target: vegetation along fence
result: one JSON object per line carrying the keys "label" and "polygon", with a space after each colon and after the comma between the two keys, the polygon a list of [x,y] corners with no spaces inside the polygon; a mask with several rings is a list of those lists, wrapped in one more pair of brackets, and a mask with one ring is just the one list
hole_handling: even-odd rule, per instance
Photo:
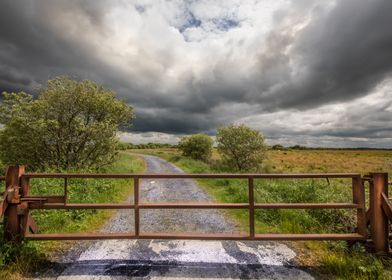
{"label": "vegetation along fence", "polygon": [[[292,174],[92,174],[48,173],[24,173],[24,166],[8,166],[5,177],[0,178],[5,180],[6,189],[3,195],[4,199],[1,205],[1,214],[4,218],[5,238],[10,241],[19,242],[23,240],[71,240],[94,239],[187,239],[210,240],[339,240],[367,242],[371,244],[375,251],[385,253],[389,252],[389,223],[392,219],[392,205],[388,198],[388,173],[374,173],[364,176],[354,173]],[[140,209],[246,209],[249,214],[249,231],[245,233],[233,234],[166,233],[149,233],[140,231]],[[143,179],[180,179],[178,178],[231,179],[243,179],[248,181],[248,203],[242,203],[161,203],[141,202],[139,194],[139,182]],[[261,234],[255,233],[255,212],[258,209],[356,209],[356,228],[354,232],[345,233],[279,234]],[[84,233],[50,234],[38,233],[38,228],[29,212],[33,209],[134,209],[134,232],[116,233]],[[254,197],[254,179],[316,179],[318,178],[340,178],[351,179],[352,185],[352,202],[348,203],[256,203]],[[71,178],[87,179],[91,178],[122,179],[126,178],[134,180],[134,198],[132,203],[113,204],[109,203],[71,203],[67,202],[68,194],[68,180]],[[64,191],[62,195],[51,196],[47,195],[35,196],[29,195],[30,183],[34,178],[55,178],[64,180]],[[369,188],[368,202],[366,199],[365,182]]]}

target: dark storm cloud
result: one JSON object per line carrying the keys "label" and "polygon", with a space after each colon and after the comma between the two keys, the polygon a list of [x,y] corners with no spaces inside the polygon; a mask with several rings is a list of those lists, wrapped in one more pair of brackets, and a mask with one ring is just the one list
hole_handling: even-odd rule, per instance
{"label": "dark storm cloud", "polygon": [[392,68],[392,1],[385,0],[377,1],[368,1],[347,0],[339,1],[332,11],[324,15],[318,13],[316,8],[314,15],[314,20],[302,33],[296,41],[292,55],[299,57],[300,65],[305,71],[304,75],[293,81],[281,93],[283,107],[311,107],[327,102],[349,100],[367,94],[377,84],[391,74]]}
{"label": "dark storm cloud", "polygon": [[[46,81],[50,76],[58,74],[66,74],[77,75],[84,72],[88,73],[89,62],[88,57],[83,55],[84,51],[77,46],[74,42],[70,42],[61,38],[60,34],[56,34],[47,23],[49,10],[42,1],[32,2],[34,1],[3,1],[1,5],[0,14],[0,60],[1,58],[0,76],[9,75],[14,76],[10,79],[6,80],[2,79],[0,86],[4,90],[4,84],[11,82],[15,87],[15,91],[28,85],[33,86],[33,82],[42,83]],[[17,83],[13,82],[19,77],[23,77],[24,83]]]}
{"label": "dark storm cloud", "polygon": [[[34,91],[38,85],[45,84],[47,79],[60,75],[67,75],[78,78],[86,78],[100,81],[109,85],[118,83],[117,71],[102,63],[94,53],[80,42],[68,39],[63,34],[66,30],[55,30],[51,23],[58,20],[56,15],[63,9],[69,13],[71,19],[77,21],[78,17],[88,20],[95,30],[104,30],[100,20],[104,12],[103,4],[99,1],[94,1],[93,5],[78,1],[67,2],[61,1],[39,1],[2,1],[0,12],[0,90],[21,90]],[[82,39],[85,35],[81,29],[79,35]]]}
{"label": "dark storm cloud", "polygon": [[303,109],[311,108],[327,103],[350,100],[366,95],[379,83],[392,74],[392,1],[368,1],[346,0],[337,2],[336,6],[327,13],[322,7],[314,7],[310,23],[302,31],[294,31],[296,25],[279,27],[279,22],[286,20],[290,17],[290,13],[283,12],[277,16],[277,26],[266,37],[265,43],[266,49],[258,56],[258,63],[251,78],[245,81],[247,86],[232,95],[247,103],[255,102],[260,104],[263,110],[271,111],[294,108]]}
{"label": "dark storm cloud", "polygon": [[[143,50],[144,40],[128,44],[139,44],[139,61],[130,60],[125,70],[114,63],[115,57],[108,59],[92,47],[94,41],[112,36],[104,18],[115,5],[125,5],[119,1],[15,1],[5,0],[0,5],[0,91],[32,91],[51,77],[63,75],[92,79],[116,91],[136,108],[137,116],[133,130],[175,133],[211,132],[219,124],[235,121],[251,114],[289,110],[308,110],[322,105],[348,101],[370,94],[379,83],[392,75],[392,1],[384,0],[370,1],[340,0],[331,9],[310,1],[294,1],[274,14],[273,25],[268,32],[251,44],[245,44],[243,40],[227,39],[224,46],[229,52],[216,53],[214,62],[204,61],[209,72],[200,78],[191,68],[180,75],[175,86],[167,86],[167,72],[183,54],[176,54],[174,46],[165,46],[164,35],[157,34],[157,49],[151,58],[145,54],[149,49]],[[308,131],[309,135],[326,135],[340,137],[386,137],[391,131],[383,128],[392,114],[380,110],[373,111],[370,119],[355,114],[347,115],[346,124],[356,124],[360,118],[361,129],[336,129]],[[192,34],[183,32],[196,29],[229,32],[242,27],[242,22],[232,15],[210,19],[211,26],[200,15],[200,8],[197,15],[188,2],[184,8],[190,16],[177,23],[179,36],[183,35],[188,43],[192,43]],[[250,58],[242,71],[242,59],[235,59],[235,49],[247,48]],[[152,5],[134,5],[139,15],[147,17]],[[301,30],[296,24],[308,15],[309,6],[313,6],[308,24]],[[242,104],[229,111],[222,108],[229,104]],[[288,131],[288,135],[300,135],[302,132]],[[273,135],[277,135],[273,128],[265,129]]]}
{"label": "dark storm cloud", "polygon": [[142,132],[155,131],[163,131],[167,133],[171,133],[175,134],[179,132],[186,134],[197,133],[201,131],[206,131],[212,128],[216,125],[205,119],[201,118],[197,118],[185,112],[181,112],[181,114],[173,114],[173,112],[168,113],[164,114],[160,113],[150,114],[141,112],[137,110],[136,111],[137,118],[134,121],[134,127],[138,128],[137,132],[138,131]]}

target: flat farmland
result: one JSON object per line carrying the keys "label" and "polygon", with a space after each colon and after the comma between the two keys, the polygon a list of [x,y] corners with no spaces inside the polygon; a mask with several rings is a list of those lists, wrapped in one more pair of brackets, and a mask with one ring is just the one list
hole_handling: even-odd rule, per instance
{"label": "flat farmland", "polygon": [[392,150],[286,150],[282,151],[274,150],[268,151],[267,164],[272,172],[356,172],[363,173],[372,172],[390,172],[392,169]]}
{"label": "flat farmland", "polygon": [[[392,172],[392,150],[364,150],[360,149],[356,150],[335,150],[331,149],[317,150],[287,150],[268,150],[265,162],[265,171],[272,173],[285,173],[308,172],[312,173],[319,172],[348,172],[356,172],[364,174],[370,172]],[[143,153],[156,155],[169,160],[181,155],[179,150],[171,148],[164,149],[146,149],[132,150],[137,153]],[[212,160],[219,160],[220,156],[215,148],[213,152]]]}

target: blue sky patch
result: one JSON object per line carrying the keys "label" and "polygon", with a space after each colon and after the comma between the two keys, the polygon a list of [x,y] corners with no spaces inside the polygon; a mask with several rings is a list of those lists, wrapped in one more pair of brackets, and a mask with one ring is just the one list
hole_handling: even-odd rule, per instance
{"label": "blue sky patch", "polygon": [[217,19],[213,20],[213,21],[217,28],[218,29],[222,31],[227,31],[238,26],[239,26],[239,22],[233,19],[227,18],[220,18],[222,19]]}
{"label": "blue sky patch", "polygon": [[198,27],[202,24],[202,21],[196,18],[192,12],[189,13],[188,21],[183,25],[179,27],[179,31],[182,33],[187,29],[189,28]]}

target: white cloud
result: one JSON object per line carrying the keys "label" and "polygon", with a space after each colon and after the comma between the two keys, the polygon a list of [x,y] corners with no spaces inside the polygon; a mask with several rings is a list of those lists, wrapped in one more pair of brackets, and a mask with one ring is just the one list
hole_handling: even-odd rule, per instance
{"label": "white cloud", "polygon": [[119,135],[120,140],[124,142],[136,144],[153,143],[158,143],[177,144],[179,140],[180,140],[182,136],[180,135],[175,135],[166,133],[154,132],[137,133],[135,132],[120,132]]}

